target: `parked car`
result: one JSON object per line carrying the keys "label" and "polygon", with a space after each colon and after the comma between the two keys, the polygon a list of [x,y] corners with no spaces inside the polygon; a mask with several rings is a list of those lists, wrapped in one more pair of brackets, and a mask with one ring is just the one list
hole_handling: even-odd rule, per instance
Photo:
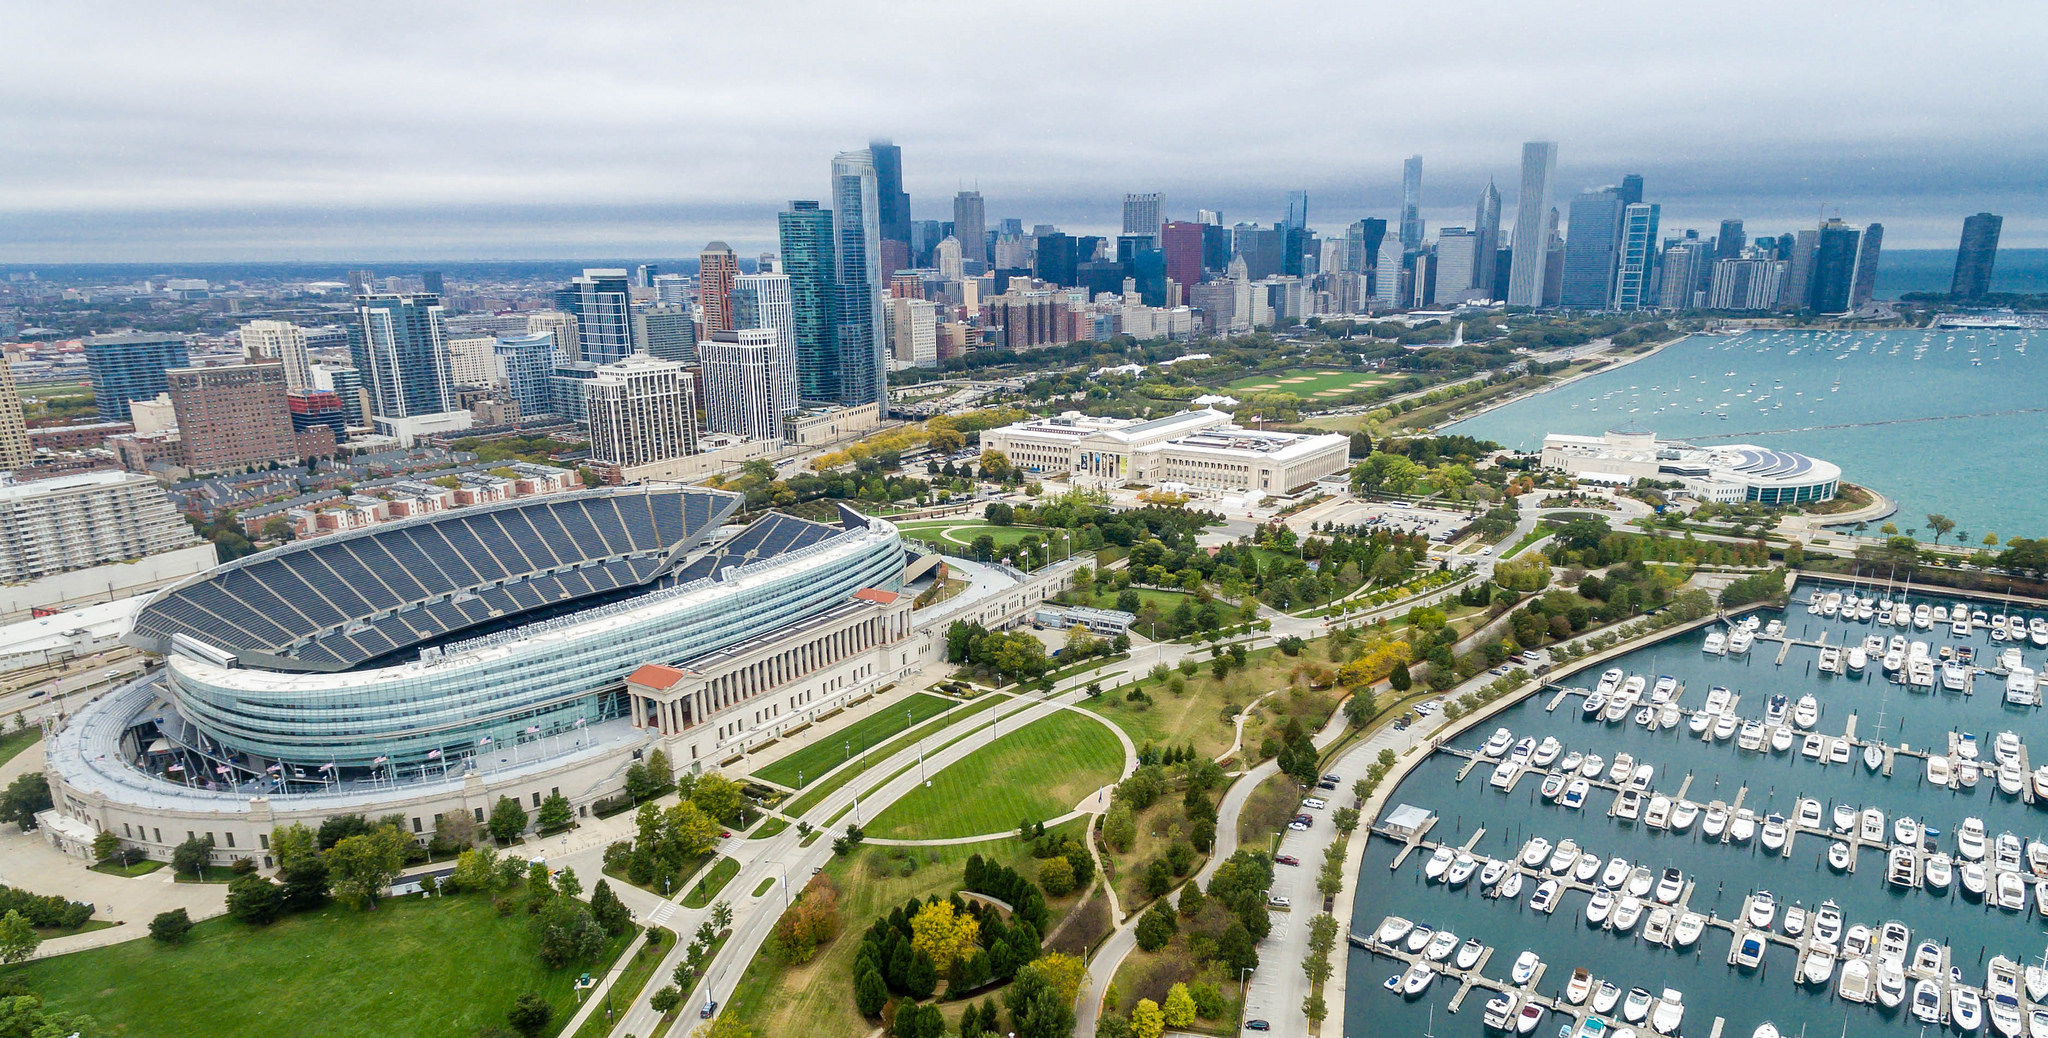
{"label": "parked car", "polygon": [[1321,776],[1321,782],[1336,783],[1341,782],[1341,776],[1334,773],[1328,773]]}
{"label": "parked car", "polygon": [[1275,864],[1294,866],[1299,866],[1299,859],[1294,856],[1285,854],[1275,856]]}
{"label": "parked car", "polygon": [[1268,901],[1269,907],[1280,908],[1286,908],[1291,907],[1291,899],[1282,895],[1269,895]]}
{"label": "parked car", "polygon": [[1312,827],[1307,823],[1297,821],[1289,822],[1288,829],[1292,831],[1307,831]]}
{"label": "parked car", "polygon": [[1254,1018],[1246,1021],[1245,1026],[1245,1030],[1263,1032],[1270,1031],[1271,1025],[1266,1019]]}
{"label": "parked car", "polygon": [[700,1019],[711,1019],[716,1012],[719,1003],[714,999],[707,999],[700,1011]]}
{"label": "parked car", "polygon": [[1303,805],[1310,809],[1321,809],[1327,806],[1327,802],[1319,798],[1310,797],[1303,800]]}
{"label": "parked car", "polygon": [[1325,780],[1317,782],[1317,788],[1333,791],[1339,788],[1339,784],[1335,781]]}

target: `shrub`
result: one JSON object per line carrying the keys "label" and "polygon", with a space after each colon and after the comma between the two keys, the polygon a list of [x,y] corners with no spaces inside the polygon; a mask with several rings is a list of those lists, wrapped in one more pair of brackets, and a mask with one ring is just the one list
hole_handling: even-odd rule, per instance
{"label": "shrub", "polygon": [[183,942],[194,925],[185,909],[181,908],[161,913],[154,917],[149,926],[149,934],[155,940],[169,944],[179,944]]}

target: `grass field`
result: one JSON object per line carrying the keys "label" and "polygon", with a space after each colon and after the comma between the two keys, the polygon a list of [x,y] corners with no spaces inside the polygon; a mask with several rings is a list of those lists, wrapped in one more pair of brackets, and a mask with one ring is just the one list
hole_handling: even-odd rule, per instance
{"label": "grass field", "polygon": [[869,768],[886,760],[917,741],[964,719],[974,716],[1008,700],[1002,696],[986,694],[941,717],[928,721],[901,735],[888,744],[863,756],[860,763],[834,773],[825,782],[811,782],[805,792],[782,806],[782,813],[792,818],[800,817],[831,793],[863,773]]}
{"label": "grass field", "polygon": [[[1156,605],[1162,615],[1170,614],[1185,600],[1192,606],[1194,596],[1186,592],[1144,587],[1133,587],[1129,589],[1138,596],[1141,608],[1146,602]],[[1113,590],[1105,591],[1098,590],[1090,600],[1080,603],[1102,609],[1114,609],[1119,592]]]}
{"label": "grass field", "polygon": [[1270,373],[1241,379],[1225,386],[1231,392],[1256,392],[1287,393],[1307,399],[1314,399],[1317,394],[1330,394],[1323,399],[1330,399],[1392,381],[1393,377],[1389,375],[1321,369],[1291,369],[1283,372]]}
{"label": "grass field", "polygon": [[[926,848],[864,848],[851,857],[833,857],[823,872],[840,892],[841,936],[821,948],[808,964],[785,967],[766,946],[747,967],[728,1002],[725,1014],[765,1035],[864,1035],[873,1030],[873,1022],[862,1019],[854,1005],[850,977],[861,935],[873,921],[911,898],[959,890],[964,862],[973,854],[1006,864],[1030,875],[1036,866],[1027,846],[1009,840]],[[964,1002],[943,1002],[950,1028],[955,1028]],[[1076,895],[1050,902],[1056,920],[1072,907]],[[1082,822],[1075,821],[1050,831],[1079,837]],[[901,875],[902,860],[890,856],[895,850],[916,864],[910,875]]]}
{"label": "grass field", "polygon": [[660,941],[644,943],[607,991],[602,1004],[577,1030],[572,1038],[604,1038],[612,1029],[612,1024],[607,1021],[604,1007],[617,1008],[631,1005],[645,988],[662,960],[667,949],[673,945],[675,936],[670,930],[659,928]]}
{"label": "grass field", "polygon": [[690,908],[703,908],[709,905],[737,873],[741,867],[735,858],[722,856],[697,883],[693,885],[682,901],[683,906]]}
{"label": "grass field", "polygon": [[438,1038],[466,1038],[485,1026],[503,1026],[506,1012],[518,994],[537,991],[554,1003],[558,1022],[574,1012],[573,979],[585,969],[601,975],[631,936],[615,941],[601,961],[551,972],[541,965],[527,915],[499,916],[485,897],[385,900],[371,913],[335,906],[254,929],[226,917],[199,923],[182,947],[144,939],[35,961],[9,970],[54,1008],[90,1014],[101,1025],[95,1034],[123,1036],[319,1034],[336,1038],[376,1038],[399,1034]]}
{"label": "grass field", "polygon": [[899,524],[900,529],[908,536],[929,541],[942,541],[959,546],[967,546],[984,533],[989,535],[998,547],[1008,547],[1017,544],[1027,535],[1036,536],[1041,543],[1050,542],[1064,531],[1055,528],[1029,525],[998,526],[968,517],[914,522]]}
{"label": "grass field", "polygon": [[996,739],[994,743],[930,777],[930,785],[914,789],[882,812],[866,830],[870,836],[905,839],[951,838],[1015,829],[1022,819],[1046,820],[1068,812],[1082,797],[1120,777],[1124,755],[1120,742],[1102,724],[1070,711],[1061,711]]}
{"label": "grass field", "polygon": [[916,693],[895,704],[885,707],[866,706],[874,712],[839,731],[755,771],[757,777],[789,788],[799,788],[799,776],[807,782],[816,780],[832,768],[918,723],[937,715],[954,705],[953,701],[925,693]]}

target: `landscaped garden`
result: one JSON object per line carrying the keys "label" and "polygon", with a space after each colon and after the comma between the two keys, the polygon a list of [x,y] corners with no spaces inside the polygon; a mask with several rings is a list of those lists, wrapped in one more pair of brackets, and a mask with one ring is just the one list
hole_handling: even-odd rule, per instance
{"label": "landscaped garden", "polygon": [[1355,392],[1395,381],[1396,376],[1375,373],[1320,369],[1291,369],[1251,376],[1229,383],[1225,388],[1232,392],[1253,393],[1290,394],[1311,401],[1346,396]]}
{"label": "landscaped garden", "polygon": [[929,784],[917,787],[886,809],[866,827],[869,836],[903,839],[937,839],[1015,830],[1021,820],[1042,821],[1070,812],[1083,797],[1120,777],[1125,756],[1121,744],[1105,725],[1075,712],[1063,710],[1002,735],[962,760],[929,775]]}
{"label": "landscaped garden", "polygon": [[814,781],[832,769],[916,724],[944,712],[958,703],[935,695],[916,693],[890,705],[864,704],[872,713],[836,732],[755,771],[755,777],[786,787],[801,789],[804,782]]}

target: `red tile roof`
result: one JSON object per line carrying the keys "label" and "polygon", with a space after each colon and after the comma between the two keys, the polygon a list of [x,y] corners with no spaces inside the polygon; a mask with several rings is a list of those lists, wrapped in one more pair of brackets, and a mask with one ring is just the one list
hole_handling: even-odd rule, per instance
{"label": "red tile roof", "polygon": [[657,689],[666,689],[674,686],[684,680],[686,676],[682,671],[667,666],[654,664],[644,664],[627,678],[630,683]]}
{"label": "red tile roof", "polygon": [[874,588],[866,588],[854,593],[852,598],[873,602],[884,605],[893,604],[900,596],[896,593]]}

